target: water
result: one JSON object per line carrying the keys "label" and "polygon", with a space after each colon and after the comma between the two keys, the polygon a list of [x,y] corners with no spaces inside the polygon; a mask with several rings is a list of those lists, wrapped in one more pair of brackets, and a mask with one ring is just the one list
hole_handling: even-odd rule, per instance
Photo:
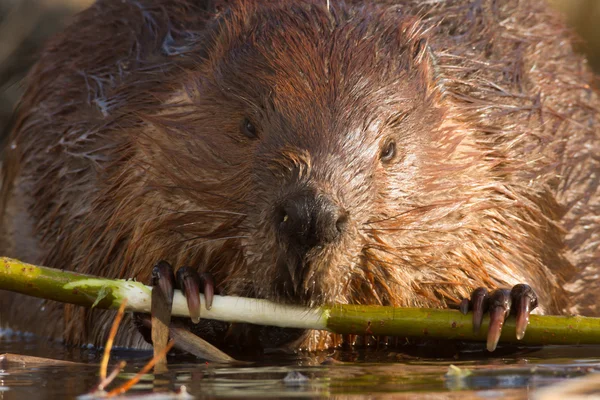
{"label": "water", "polygon": [[[500,352],[491,357],[477,347],[464,348],[447,358],[434,358],[435,349],[427,349],[427,357],[409,355],[388,349],[362,349],[313,354],[270,354],[250,366],[234,367],[202,362],[188,356],[177,356],[169,358],[169,372],[159,376],[147,375],[127,395],[147,399],[158,397],[140,396],[155,391],[175,390],[184,384],[188,392],[196,398],[320,398],[327,397],[350,398],[358,397],[381,398],[482,398],[486,399],[509,398],[528,398],[541,387],[594,372],[600,372],[600,346],[558,346],[515,352],[512,348],[507,356]],[[0,338],[0,353],[11,353],[71,361],[75,364],[53,365],[0,361],[0,400],[73,398],[88,393],[97,384],[101,352],[94,349],[68,347],[32,337],[21,337]],[[110,388],[115,387],[130,378],[151,357],[149,352],[125,350],[115,350],[111,359],[111,365],[122,359],[129,363]],[[449,375],[450,365],[458,367],[458,376]]]}

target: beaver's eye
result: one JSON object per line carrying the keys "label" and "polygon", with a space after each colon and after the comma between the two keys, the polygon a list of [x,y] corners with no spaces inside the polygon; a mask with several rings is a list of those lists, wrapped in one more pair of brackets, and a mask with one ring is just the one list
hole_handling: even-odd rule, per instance
{"label": "beaver's eye", "polygon": [[381,149],[380,156],[380,160],[385,163],[389,163],[392,159],[393,160],[396,154],[396,142],[390,139],[385,142]]}
{"label": "beaver's eye", "polygon": [[248,118],[244,118],[242,121],[241,126],[241,130],[244,135],[252,139],[257,138],[257,130],[255,126]]}

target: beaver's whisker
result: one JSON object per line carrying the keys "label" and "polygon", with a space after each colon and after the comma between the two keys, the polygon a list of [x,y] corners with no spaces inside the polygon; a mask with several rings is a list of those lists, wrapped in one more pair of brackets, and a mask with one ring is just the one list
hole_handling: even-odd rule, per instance
{"label": "beaver's whisker", "polygon": [[410,246],[405,246],[393,247],[385,245],[380,245],[374,243],[364,246],[365,251],[366,250],[372,249],[386,252],[390,254],[395,255],[403,251],[431,248],[436,246],[434,244],[430,244]]}
{"label": "beaver's whisker", "polygon": [[163,208],[165,210],[169,212],[162,214],[164,215],[177,214],[192,215],[195,213],[203,214],[206,213],[214,213],[231,215],[240,216],[247,216],[247,214],[239,212],[224,210],[201,209],[183,210],[179,210]]}
{"label": "beaver's whisker", "polygon": [[194,222],[179,223],[181,224],[173,225],[171,229],[172,230],[176,231],[180,228],[191,227],[191,226],[204,225],[206,224],[206,221],[192,221]]}
{"label": "beaver's whisker", "polygon": [[[172,219],[175,220],[186,217],[189,218],[193,218],[195,213],[196,213],[202,216],[202,218],[206,218],[211,216],[215,218],[219,218],[219,221],[223,221],[225,219],[229,216],[238,217],[246,217],[248,214],[218,210],[187,211],[178,211],[175,210],[167,212],[162,212],[156,215],[147,218],[142,221],[148,222],[175,215],[179,214],[181,216]],[[205,221],[198,221],[192,222],[183,224],[183,225],[192,224],[205,223]],[[177,227],[182,225],[176,225]]]}
{"label": "beaver's whisker", "polygon": [[363,225],[370,225],[388,221],[397,219],[406,216],[410,216],[411,213],[425,212],[436,209],[446,207],[449,205],[458,204],[462,203],[462,201],[451,200],[453,201],[444,201],[433,204],[426,205],[422,206],[415,206],[407,210],[397,214],[391,216],[365,222]]}
{"label": "beaver's whisker", "polygon": [[424,228],[360,228],[359,231],[368,232],[394,231],[404,231],[425,232],[440,233],[444,233],[444,231]]}
{"label": "beaver's whisker", "polygon": [[[186,246],[186,249],[190,249],[209,243],[216,242],[222,240],[237,239],[242,238],[246,238],[250,237],[245,235],[243,236],[230,236],[211,239],[207,240],[194,244],[190,246]],[[182,244],[192,241],[204,238],[205,237],[194,237],[185,239],[172,243],[152,249],[150,252],[156,252],[161,251],[167,248],[173,247],[177,247]]]}
{"label": "beaver's whisker", "polygon": [[203,190],[196,188],[180,185],[153,185],[147,187],[150,189],[165,189],[169,191],[177,190],[186,191],[188,192],[212,196],[224,199],[234,204],[243,205],[247,205],[247,203],[222,194],[211,192],[213,191]]}
{"label": "beaver's whisker", "polygon": [[435,208],[441,206],[439,205],[426,205],[428,206],[423,206],[415,207],[400,213],[387,217],[376,220],[367,221],[362,225],[369,225],[388,221],[396,219],[414,212],[426,210]]}
{"label": "beaver's whisker", "polygon": [[[191,248],[209,243],[215,242],[223,240],[238,239],[248,238],[251,236],[245,235],[237,235],[235,236],[229,236],[211,239],[207,240],[194,244]],[[178,242],[181,243],[188,242],[200,239],[201,237],[196,237],[195,238],[191,238]]]}

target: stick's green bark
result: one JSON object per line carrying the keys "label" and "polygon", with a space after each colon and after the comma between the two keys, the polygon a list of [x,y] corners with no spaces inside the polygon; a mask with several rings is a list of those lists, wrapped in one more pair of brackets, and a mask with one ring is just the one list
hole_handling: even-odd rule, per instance
{"label": "stick's green bark", "polygon": [[[485,341],[488,319],[484,320],[480,334],[472,333],[471,315],[463,315],[455,310],[403,308],[349,305],[326,306],[312,309],[296,306],[282,305],[260,299],[253,299],[225,296],[215,296],[211,310],[201,309],[202,318],[304,329],[325,329],[335,333],[362,334],[474,340]],[[104,279],[62,270],[40,267],[7,258],[0,258],[0,288],[33,296],[90,307],[117,309],[124,298],[128,299],[127,311],[150,312],[151,288],[134,281]],[[556,344],[600,344],[600,318],[531,315],[526,335],[519,343],[533,345]],[[181,292],[177,291],[173,305],[173,316],[188,316],[186,302]],[[516,342],[514,318],[509,318],[504,325],[501,341]]]}
{"label": "stick's green bark", "polygon": [[[378,335],[423,337],[485,341],[489,318],[485,317],[479,334],[474,334],[472,328],[472,314],[464,315],[455,310],[381,307],[348,305],[331,307],[327,325],[327,329],[337,333],[368,334]],[[516,338],[514,317],[509,317],[504,325],[500,341],[533,345],[564,344],[600,344],[600,318],[594,318],[578,316],[549,316],[531,315],[529,324],[524,338],[518,342]]]}
{"label": "stick's green bark", "polygon": [[[124,298],[124,294],[131,298],[137,292],[138,296],[134,298],[147,304],[147,309],[141,310],[149,312],[151,288],[138,282],[119,280],[104,279],[69,271],[37,266],[5,257],[0,257],[0,289],[7,290],[41,298],[80,305],[86,307],[95,307],[105,309],[117,309]],[[139,307],[139,301],[133,305],[128,305],[127,310],[132,310]]]}

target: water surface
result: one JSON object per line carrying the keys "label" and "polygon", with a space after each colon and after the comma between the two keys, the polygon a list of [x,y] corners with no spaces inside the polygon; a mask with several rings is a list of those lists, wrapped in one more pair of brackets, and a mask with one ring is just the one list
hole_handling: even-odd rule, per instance
{"label": "water surface", "polygon": [[[188,356],[169,357],[169,372],[159,376],[148,375],[127,394],[134,397],[150,393],[178,389],[182,384],[194,398],[322,398],[326,397],[349,398],[361,397],[378,398],[481,398],[485,399],[528,398],[539,388],[594,372],[600,373],[600,346],[554,346],[537,349],[506,349],[492,355],[484,353],[483,344],[456,349],[423,348],[406,353],[406,349],[366,348],[313,354],[288,354],[272,353],[248,366],[236,367],[204,362]],[[0,361],[0,399],[39,399],[72,398],[88,393],[97,383],[101,352],[95,349],[70,347],[29,336],[0,337],[0,353],[12,353],[70,361],[74,364],[43,364]],[[122,383],[138,371],[151,356],[148,351],[114,350],[110,365],[125,359],[128,364],[111,387]]]}

